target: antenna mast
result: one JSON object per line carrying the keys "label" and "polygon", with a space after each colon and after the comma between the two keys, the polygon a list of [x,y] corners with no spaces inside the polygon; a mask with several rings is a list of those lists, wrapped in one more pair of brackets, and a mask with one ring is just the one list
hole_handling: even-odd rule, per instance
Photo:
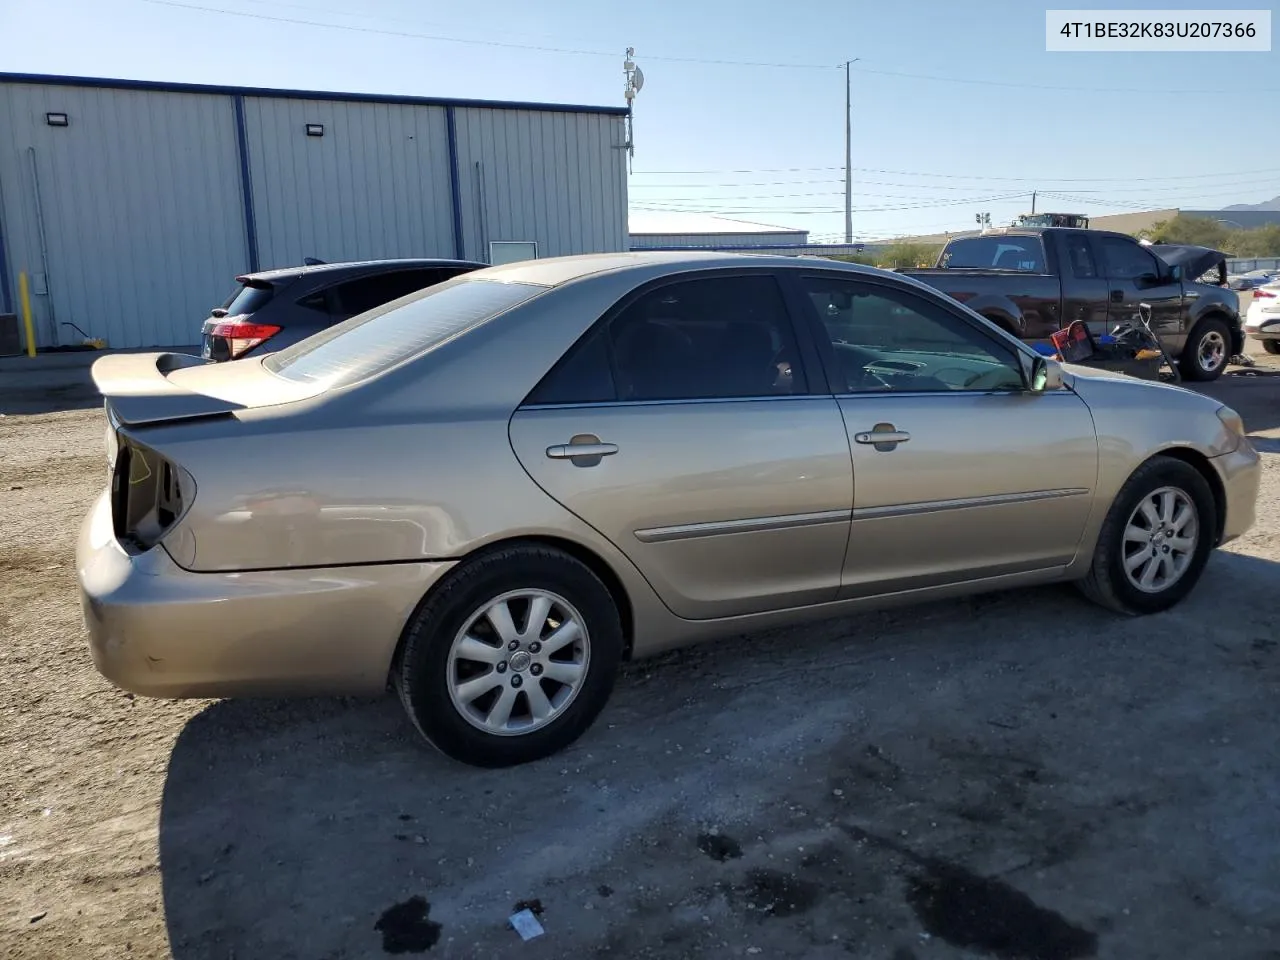
{"label": "antenna mast", "polygon": [[624,90],[624,96],[627,102],[628,112],[626,119],[626,142],[624,146],[628,153],[629,165],[634,156],[634,149],[633,102],[637,93],[642,89],[644,82],[644,74],[634,61],[634,47],[627,47],[623,67],[626,80]]}

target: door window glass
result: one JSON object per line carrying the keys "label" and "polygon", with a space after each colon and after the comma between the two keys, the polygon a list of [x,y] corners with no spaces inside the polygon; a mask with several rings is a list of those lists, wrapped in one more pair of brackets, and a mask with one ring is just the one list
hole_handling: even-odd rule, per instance
{"label": "door window glass", "polygon": [[535,405],[544,404],[594,403],[614,401],[617,397],[609,360],[607,333],[605,327],[598,327],[573,347],[552,369],[531,393],[526,403]]}
{"label": "door window glass", "polygon": [[649,291],[619,313],[607,326],[619,399],[632,401],[719,398],[765,397],[805,392],[806,387],[789,316],[775,279],[765,276],[697,279],[674,283]]}
{"label": "door window glass", "polygon": [[1098,274],[1093,254],[1086,235],[1067,235],[1065,246],[1073,277],[1083,279],[1096,278]]}
{"label": "door window glass", "polygon": [[442,279],[438,270],[402,270],[394,272],[365,277],[339,284],[333,290],[337,305],[337,315],[344,318],[360,314],[432,285]]}
{"label": "door window glass", "polygon": [[1101,240],[1102,254],[1108,277],[1114,279],[1132,279],[1145,275],[1158,275],[1156,258],[1135,242],[1116,237],[1103,237]]}
{"label": "door window glass", "polygon": [[299,299],[296,304],[305,309],[324,314],[330,314],[330,303],[326,291],[317,291]]}
{"label": "door window glass", "polygon": [[907,289],[830,277],[806,277],[802,282],[830,338],[835,362],[833,377],[836,392],[1021,391],[1024,386],[1016,352],[973,324]]}

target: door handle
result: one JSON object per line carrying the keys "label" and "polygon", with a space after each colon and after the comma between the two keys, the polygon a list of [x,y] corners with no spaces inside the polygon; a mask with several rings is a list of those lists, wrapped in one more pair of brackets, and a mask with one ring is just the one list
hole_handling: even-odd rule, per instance
{"label": "door handle", "polygon": [[855,442],[862,444],[895,444],[908,441],[910,437],[909,433],[902,431],[885,431],[881,432],[863,432],[855,435]]}
{"label": "door handle", "polygon": [[618,453],[618,446],[612,443],[602,442],[597,436],[590,434],[580,434],[574,436],[569,443],[550,446],[546,450],[546,457],[558,460],[568,460],[576,467],[590,467],[598,465],[603,457]]}
{"label": "door handle", "polygon": [[561,444],[548,447],[546,451],[546,457],[553,459],[571,459],[608,456],[618,453],[618,445],[610,443],[599,442],[595,443],[577,443]]}
{"label": "door handle", "polygon": [[1121,303],[1124,299],[1124,292],[1121,290],[1112,290],[1110,293],[1110,301],[1116,303]]}
{"label": "door handle", "polygon": [[910,440],[910,433],[903,431],[899,431],[892,423],[878,423],[872,430],[855,434],[854,441],[859,444],[873,445],[878,452],[888,452],[894,450],[898,444]]}

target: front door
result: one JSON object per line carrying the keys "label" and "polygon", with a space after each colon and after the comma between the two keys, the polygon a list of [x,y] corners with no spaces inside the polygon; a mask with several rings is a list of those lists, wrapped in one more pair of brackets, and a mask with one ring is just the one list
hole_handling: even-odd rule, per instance
{"label": "front door", "polygon": [[833,384],[848,431],[854,470],[854,517],[842,575],[841,598],[859,597],[1059,567],[1074,559],[1091,509],[1099,455],[1091,415],[1081,399],[1065,388],[1036,395],[1025,390],[1015,347],[938,299],[895,283],[815,274],[801,280],[826,340]]}
{"label": "front door", "polygon": [[1087,233],[1069,231],[1060,234],[1059,261],[1062,295],[1062,310],[1061,325],[1064,329],[1077,320],[1084,321],[1094,337],[1109,333],[1109,287],[1107,279],[1100,268]]}
{"label": "front door", "polygon": [[1152,312],[1150,323],[1152,330],[1175,355],[1180,352],[1185,342],[1187,331],[1183,329],[1183,291],[1181,282],[1166,280],[1169,268],[1136,241],[1124,236],[1103,235],[1094,239],[1108,283],[1108,322],[1113,327],[1120,322],[1137,319],[1141,303],[1151,304]]}
{"label": "front door", "polygon": [[846,434],[837,402],[827,393],[811,393],[792,322],[774,277],[764,271],[681,280],[642,290],[619,305],[561,360],[511,419],[510,434],[515,453],[536,484],[625,552],[674,614],[690,619],[705,619],[834,600],[839,587],[852,507],[852,471]]}

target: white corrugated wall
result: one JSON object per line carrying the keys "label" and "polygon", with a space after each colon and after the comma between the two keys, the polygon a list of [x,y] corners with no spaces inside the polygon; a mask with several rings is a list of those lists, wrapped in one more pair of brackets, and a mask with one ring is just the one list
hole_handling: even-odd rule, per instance
{"label": "white corrugated wall", "polygon": [[[255,244],[259,269],[298,264],[308,255],[328,261],[393,257],[489,258],[490,241],[535,241],[539,257],[627,249],[627,206],[623,118],[617,115],[517,107],[336,100],[218,90],[127,89],[106,84],[42,83],[0,78],[0,220],[14,305],[19,270],[31,274],[38,343],[44,347],[100,337],[117,347],[193,345],[203,318],[232,291],[235,275],[249,271]],[[244,201],[237,102],[241,110],[253,215]],[[450,114],[455,132],[457,211],[450,162]],[[49,127],[47,112],[67,113],[68,127]],[[307,123],[324,124],[323,137],[307,137]]]}
{"label": "white corrugated wall", "polygon": [[[0,206],[13,300],[17,299],[16,275],[23,270],[31,276],[37,341],[42,346],[79,343],[84,337],[104,338],[113,346],[195,344],[208,309],[227,298],[234,276],[248,266],[240,193],[233,102],[225,96],[46,85],[0,83]],[[67,113],[68,127],[48,126],[46,113]],[[41,253],[40,222],[43,221],[47,262]]]}
{"label": "white corrugated wall", "polygon": [[[261,268],[299,264],[306,255],[330,261],[412,257],[455,257],[454,250],[446,109],[439,106],[245,97],[245,119]],[[323,136],[306,136],[307,123],[323,124]]]}
{"label": "white corrugated wall", "polygon": [[627,248],[627,204],[623,117],[600,114],[461,107],[455,108],[460,194],[465,254],[470,259],[488,260],[488,243],[495,241],[536,241],[538,258],[584,253],[621,251]]}

